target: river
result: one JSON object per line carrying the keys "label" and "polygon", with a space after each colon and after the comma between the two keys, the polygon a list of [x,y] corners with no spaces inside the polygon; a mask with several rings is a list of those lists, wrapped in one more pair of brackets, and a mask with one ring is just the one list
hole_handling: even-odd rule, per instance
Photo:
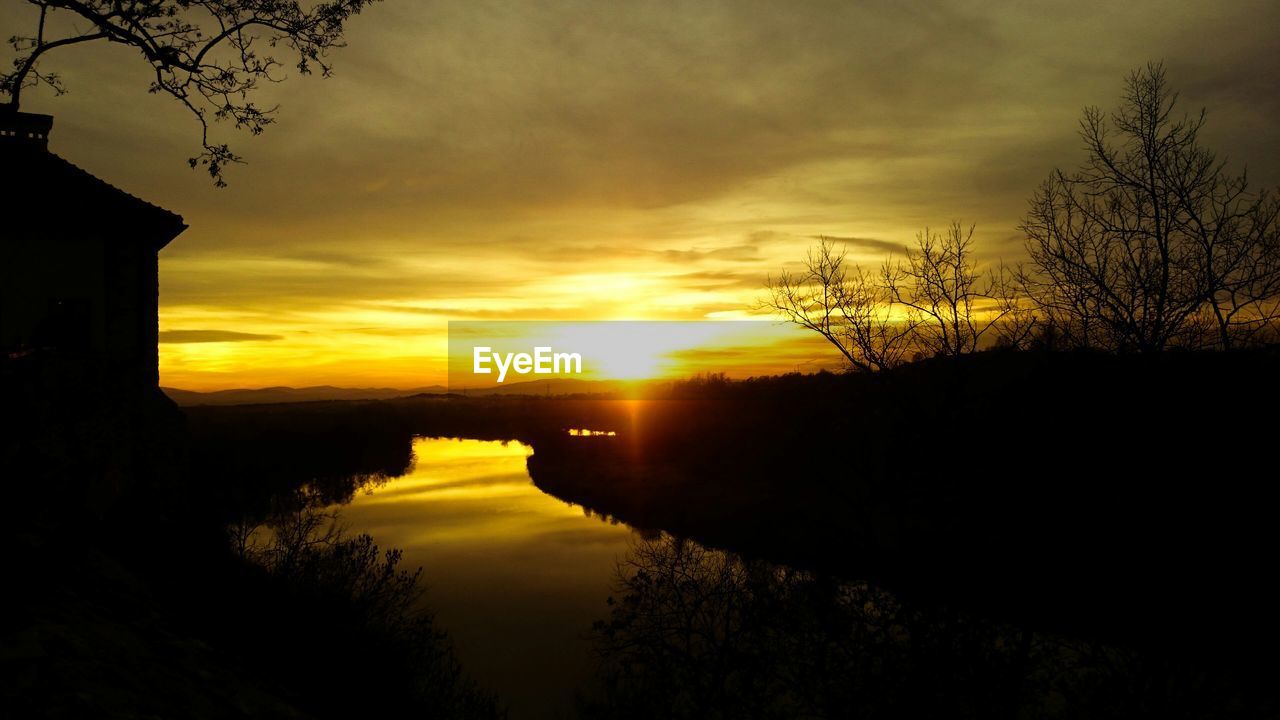
{"label": "river", "polygon": [[532,449],[518,442],[423,438],[414,441],[415,464],[408,474],[368,488],[339,510],[350,533],[369,533],[382,548],[401,548],[404,568],[423,567],[429,606],[435,611],[439,626],[450,632],[463,668],[483,686],[498,693],[515,719],[571,716],[576,692],[591,678],[592,658],[587,636],[593,621],[605,617],[618,560],[625,556],[635,533],[627,525],[610,523],[540,491],[529,479],[525,463]]}
{"label": "river", "polygon": [[[516,719],[573,717],[579,692],[598,700],[593,716],[686,717],[975,716],[1092,716],[1121,707],[1142,708],[1153,702],[1232,702],[1236,689],[1211,688],[1206,696],[1172,699],[1163,692],[1200,672],[1194,666],[1156,665],[1142,651],[1032,630],[934,604],[906,605],[876,585],[805,572],[712,549],[663,533],[643,533],[589,514],[536,488],[526,470],[531,448],[518,442],[417,438],[414,465],[404,476],[368,486],[339,510],[349,533],[369,533],[383,548],[401,548],[404,568],[423,567],[429,605],[452,638],[462,667],[485,689],[495,692]],[[609,624],[593,634],[593,622],[608,618]],[[624,583],[617,571],[621,561],[627,569]]]}

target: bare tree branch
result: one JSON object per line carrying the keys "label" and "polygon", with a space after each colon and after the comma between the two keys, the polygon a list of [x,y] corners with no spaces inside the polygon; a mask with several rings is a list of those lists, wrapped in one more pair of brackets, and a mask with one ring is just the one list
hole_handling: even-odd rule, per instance
{"label": "bare tree branch", "polygon": [[[343,46],[346,21],[376,0],[331,0],[305,9],[295,0],[27,0],[40,10],[33,34],[9,37],[9,44],[16,53],[10,72],[0,73],[0,92],[8,98],[2,107],[13,112],[19,108],[23,89],[43,84],[62,95],[66,90],[57,74],[41,72],[40,63],[48,51],[97,40],[134,47],[154,70],[149,92],[169,94],[191,112],[200,124],[202,152],[188,160],[192,168],[204,167],[218,187],[226,186],[222,174],[228,164],[243,162],[227,145],[210,139],[210,124],[229,120],[236,129],[258,134],[274,121],[275,108],[259,108],[250,98],[263,82],[279,82],[275,72],[283,64],[271,53],[282,46],[294,55],[293,64],[302,75],[318,70],[323,77],[332,74],[328,51]],[[88,21],[93,27],[88,33],[72,29],[63,37],[49,38],[54,19],[63,19],[62,26],[73,26],[72,20]]]}
{"label": "bare tree branch", "polygon": [[1024,292],[1034,300],[1044,320],[1060,330],[1076,345],[1156,353],[1170,346],[1231,348],[1254,342],[1275,329],[1280,295],[1280,241],[1276,240],[1280,202],[1272,192],[1251,193],[1246,174],[1230,175],[1224,162],[1198,143],[1206,112],[1175,118],[1177,95],[1169,89],[1162,65],[1152,64],[1129,75],[1122,107],[1109,116],[1096,108],[1085,108],[1080,130],[1088,155],[1080,170],[1070,175],[1058,170],[1036,191],[1021,228],[1027,236],[1031,267],[1018,274]]}
{"label": "bare tree branch", "polygon": [[818,246],[808,252],[803,273],[796,274],[784,272],[765,281],[769,295],[761,305],[796,324],[819,333],[840,351],[851,367],[866,372],[884,370],[899,365],[907,358],[914,328],[913,321],[897,311],[895,300],[873,275],[856,264],[847,272],[845,252],[836,250],[834,240],[822,238]]}
{"label": "bare tree branch", "polygon": [[925,230],[917,234],[916,248],[907,248],[904,260],[886,261],[882,270],[883,283],[894,301],[908,308],[920,352],[933,355],[957,356],[976,351],[987,334],[994,334],[1001,321],[1017,309],[1016,297],[1012,291],[1008,273],[1003,264],[982,274],[973,262],[971,248],[975,226],[965,228],[955,221],[944,235]]}

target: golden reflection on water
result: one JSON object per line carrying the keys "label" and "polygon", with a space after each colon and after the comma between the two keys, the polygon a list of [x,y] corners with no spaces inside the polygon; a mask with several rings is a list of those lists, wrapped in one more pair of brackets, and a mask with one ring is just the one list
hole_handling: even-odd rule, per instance
{"label": "golden reflection on water", "polygon": [[423,566],[429,602],[443,628],[452,634],[464,667],[479,681],[500,693],[511,708],[513,718],[563,716],[571,711],[574,690],[587,679],[591,665],[586,635],[593,620],[604,617],[617,560],[625,556],[632,531],[626,526],[606,523],[535,488],[524,464],[533,450],[521,443],[447,439],[417,439],[414,444],[416,463],[408,474],[371,488],[340,509],[342,521],[352,533],[369,533],[382,548],[402,548],[406,567]]}

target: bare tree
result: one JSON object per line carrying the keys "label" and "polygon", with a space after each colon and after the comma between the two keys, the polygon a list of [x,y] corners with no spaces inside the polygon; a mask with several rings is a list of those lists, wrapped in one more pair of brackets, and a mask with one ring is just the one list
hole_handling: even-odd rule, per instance
{"label": "bare tree", "polygon": [[[976,351],[988,333],[997,334],[1003,321],[1018,311],[1017,296],[1009,274],[1002,264],[983,273],[972,259],[971,245],[975,226],[964,228],[956,221],[943,235],[927,229],[917,234],[916,247],[906,249],[905,259],[885,261],[882,273],[884,283],[892,300],[908,309],[917,344],[922,352],[935,355],[956,356]],[[1020,322],[1008,340],[1021,340],[1029,330]]]}
{"label": "bare tree", "polygon": [[1203,111],[1159,170],[1176,198],[1174,221],[1193,247],[1197,270],[1206,291],[1200,313],[1206,317],[1221,350],[1251,343],[1268,330],[1273,330],[1280,308],[1280,199],[1274,192],[1251,193],[1246,173],[1231,176],[1213,152],[1197,145],[1196,134],[1203,122]]}
{"label": "bare tree", "polygon": [[1254,337],[1276,319],[1280,279],[1277,232],[1278,203],[1273,193],[1251,193],[1246,174],[1229,175],[1225,163],[1198,143],[1206,113],[1175,118],[1176,94],[1169,89],[1162,64],[1152,64],[1129,75],[1121,108],[1108,116],[1096,107],[1085,108],[1080,132],[1089,157],[1074,175],[1056,170],[1034,195],[1021,228],[1026,235],[1033,269],[1023,275],[1023,286],[1047,318],[1078,336],[1081,344],[1156,353],[1171,345],[1198,345],[1202,328],[1212,324],[1217,345],[1225,349]]}
{"label": "bare tree", "polygon": [[221,174],[227,164],[243,162],[226,144],[210,140],[210,121],[227,121],[256,135],[273,122],[274,108],[260,108],[249,98],[262,82],[277,82],[281,63],[272,53],[282,46],[294,54],[293,64],[302,75],[318,70],[325,78],[332,73],[327,52],[343,45],[345,22],[375,0],[333,0],[305,9],[295,0],[25,0],[39,10],[31,31],[15,35],[8,40],[16,54],[12,71],[0,74],[0,91],[9,98],[0,111],[17,111],[23,89],[44,83],[60,95],[66,91],[60,76],[40,67],[45,55],[53,50],[95,41],[122,44],[137,50],[154,72],[149,91],[173,96],[197,118],[202,130],[202,153],[188,160],[191,167],[204,166],[219,187],[226,185]]}
{"label": "bare tree", "polygon": [[1028,349],[1038,333],[1043,330],[1043,320],[1034,303],[1026,297],[1019,279],[1023,270],[1018,267],[1009,268],[1002,261],[990,271],[990,286],[988,290],[992,307],[1000,313],[992,328],[995,346],[1003,349],[1018,350]]}
{"label": "bare tree", "polygon": [[820,334],[839,350],[851,366],[865,372],[884,370],[898,365],[907,357],[914,327],[912,319],[897,311],[895,299],[879,279],[857,264],[846,270],[846,252],[836,250],[834,241],[822,237],[818,246],[807,253],[804,271],[797,273],[784,271],[776,277],[770,276],[765,283],[770,294],[762,306],[782,315],[792,322]]}

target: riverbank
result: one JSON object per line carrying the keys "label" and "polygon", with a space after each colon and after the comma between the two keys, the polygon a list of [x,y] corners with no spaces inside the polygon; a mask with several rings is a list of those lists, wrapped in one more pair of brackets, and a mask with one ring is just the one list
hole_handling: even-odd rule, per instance
{"label": "riverbank", "polygon": [[1194,654],[1209,648],[1235,649],[1256,639],[1280,637],[1276,618],[1266,602],[1264,574],[1275,544],[1265,481],[1272,424],[1264,420],[1280,400],[1274,353],[1122,357],[1087,354],[986,353],[956,362],[929,361],[877,376],[809,376],[709,386],[639,422],[619,420],[617,437],[547,437],[536,443],[529,469],[539,488],[641,527],[659,527],[712,544],[787,563],[875,581],[902,593],[1051,629],[1167,646]]}
{"label": "riverbank", "polygon": [[[410,568],[401,568],[369,538],[339,534],[293,535],[289,553],[252,555],[237,551],[228,517],[277,530],[304,507],[286,492],[256,506],[236,502],[268,495],[211,489],[215,483],[233,487],[228,463],[196,464],[190,450],[199,440],[188,434],[184,416],[158,393],[123,394],[89,375],[34,371],[0,375],[8,404],[0,464],[14,481],[7,497],[12,513],[0,532],[0,553],[14,610],[0,621],[0,703],[8,716],[38,718],[126,717],[273,718],[429,715],[440,717],[492,718],[502,716],[495,698],[471,685],[458,665],[448,640],[419,600],[421,587]],[[270,475],[270,462],[242,480]]]}
{"label": "riverbank", "polygon": [[13,717],[48,718],[110,717],[267,718],[391,717],[424,712],[438,717],[489,718],[502,716],[493,697],[470,684],[453,655],[449,640],[420,601],[422,587],[410,568],[401,568],[368,537],[331,535],[321,543],[295,534],[287,565],[235,554],[227,534],[156,518],[154,506],[139,504],[147,512],[111,515],[105,523],[78,516],[74,524],[17,528],[3,540],[15,609],[4,621],[0,702]]}

